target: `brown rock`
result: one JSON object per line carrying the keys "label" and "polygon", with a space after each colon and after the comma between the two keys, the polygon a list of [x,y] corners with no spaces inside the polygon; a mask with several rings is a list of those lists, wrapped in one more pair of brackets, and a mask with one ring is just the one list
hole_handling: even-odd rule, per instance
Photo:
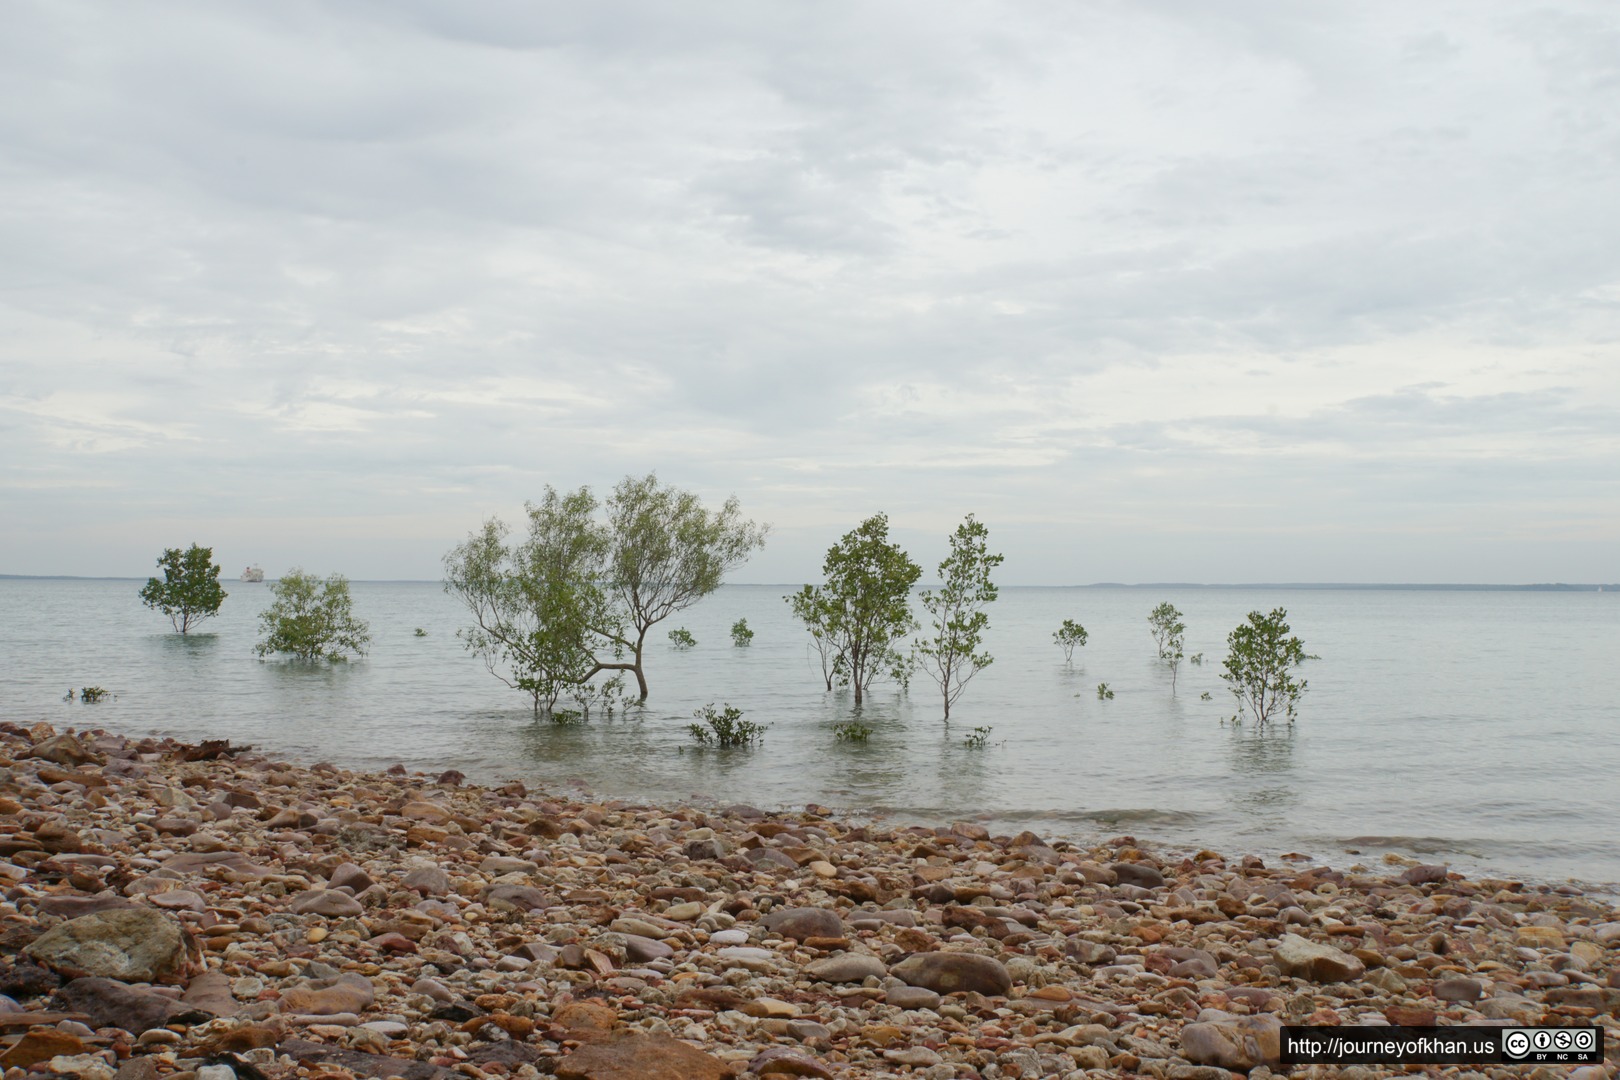
{"label": "brown rock", "polygon": [[1270,1013],[1243,1017],[1189,1024],[1181,1030],[1182,1053],[1190,1062],[1246,1072],[1262,1064],[1276,1066],[1280,1057],[1281,1021]]}
{"label": "brown rock", "polygon": [[684,1042],[662,1035],[626,1034],[603,1043],[581,1047],[558,1064],[554,1074],[562,1080],[705,1080],[728,1080],[731,1074],[723,1061]]}
{"label": "brown rock", "polygon": [[1447,978],[1437,982],[1432,989],[1433,996],[1443,1001],[1464,1002],[1478,1002],[1484,995],[1484,986],[1480,981],[1466,978]]}
{"label": "brown rock", "polygon": [[275,872],[269,868],[252,863],[244,854],[232,851],[200,852],[192,851],[177,854],[164,860],[162,867],[182,873],[199,873],[214,870],[219,870],[250,877],[263,877]]}
{"label": "brown rock", "polygon": [[66,984],[52,999],[53,1008],[89,1015],[93,1027],[117,1027],[136,1035],[151,1029],[163,1027],[176,1017],[191,1012],[190,1007],[150,990],[143,990],[112,979],[89,977],[76,979]]}
{"label": "brown rock", "polygon": [[859,983],[870,977],[882,978],[886,973],[885,965],[877,957],[857,954],[844,954],[813,962],[804,968],[804,974],[817,981],[831,983]]}
{"label": "brown rock", "polygon": [[842,938],[846,932],[843,921],[837,913],[825,908],[799,907],[772,911],[760,921],[766,928],[787,937],[802,941],[814,937]]}
{"label": "brown rock", "polygon": [[461,1075],[449,1069],[423,1062],[360,1052],[299,1039],[288,1039],[278,1045],[278,1052],[290,1056],[300,1063],[319,1063],[336,1065],[359,1076],[405,1080],[457,1080]]}
{"label": "brown rock", "polygon": [[1319,983],[1343,982],[1358,979],[1365,973],[1365,965],[1358,959],[1330,946],[1317,944],[1295,934],[1285,934],[1275,950],[1274,957],[1284,974]]}
{"label": "brown rock", "polygon": [[26,756],[42,759],[62,766],[73,767],[87,763],[104,763],[105,758],[88,749],[75,734],[68,733],[48,738],[36,744]]}
{"label": "brown rock", "polygon": [[185,1004],[221,1017],[235,1016],[240,1009],[230,989],[231,979],[221,971],[206,971],[195,977],[187,986],[181,1000]]}
{"label": "brown rock", "polygon": [[281,998],[282,1012],[310,1015],[330,1015],[361,1012],[375,1000],[375,991],[369,979],[355,973],[347,973],[332,979],[285,991]]}
{"label": "brown rock", "polygon": [[71,978],[100,977],[143,982],[181,982],[200,966],[201,950],[191,935],[172,917],[149,907],[103,911],[72,919],[46,932],[26,947],[24,953]]}
{"label": "brown rock", "polygon": [[836,1075],[828,1066],[804,1053],[787,1047],[776,1046],[765,1049],[748,1062],[748,1069],[761,1077],[780,1076],[816,1077],[822,1080],[831,1080]]}
{"label": "brown rock", "polygon": [[1117,883],[1132,885],[1149,889],[1162,887],[1166,882],[1160,870],[1146,864],[1134,862],[1115,862],[1109,867],[1116,877]]}
{"label": "brown rock", "polygon": [[294,897],[291,904],[291,910],[296,914],[316,914],[329,917],[348,917],[363,914],[364,908],[356,899],[341,891],[320,889],[307,891]]}
{"label": "brown rock", "polygon": [[25,1068],[60,1055],[74,1055],[86,1052],[86,1044],[76,1036],[52,1029],[36,1029],[26,1033],[20,1041],[0,1056],[0,1066]]}
{"label": "brown rock", "polygon": [[43,913],[61,916],[66,919],[74,919],[82,916],[110,910],[140,908],[140,904],[124,897],[109,894],[93,896],[56,895],[41,898],[38,904],[38,910]]}
{"label": "brown rock", "polygon": [[133,1057],[121,1063],[115,1075],[113,1080],[157,1080],[159,1073],[159,1064],[156,1058],[143,1056]]}
{"label": "brown rock", "polygon": [[401,884],[404,888],[413,890],[425,896],[443,897],[450,892],[451,884],[448,874],[442,869],[435,867],[419,867],[408,872],[401,880]]}
{"label": "brown rock", "polygon": [[450,821],[453,815],[449,810],[437,804],[424,801],[415,801],[404,804],[401,808],[400,815],[407,819],[426,822],[435,825],[441,825]]}
{"label": "brown rock", "polygon": [[572,1002],[562,1007],[555,1013],[553,1018],[556,1023],[568,1030],[586,1029],[590,1030],[609,1031],[617,1021],[617,1013],[610,1007],[590,1002]]}
{"label": "brown rock", "polygon": [[971,991],[993,996],[1006,995],[1012,986],[1011,976],[1001,963],[989,957],[968,953],[930,952],[916,954],[893,966],[889,973],[910,985],[922,987],[943,994],[961,991]]}
{"label": "brown rock", "polygon": [[1391,1005],[1383,1010],[1383,1015],[1391,1025],[1408,1027],[1431,1026],[1436,1024],[1437,1018],[1435,1010],[1412,1006]]}
{"label": "brown rock", "polygon": [[199,1042],[199,1049],[205,1054],[235,1053],[239,1054],[255,1049],[275,1046],[280,1042],[281,1034],[277,1029],[265,1024],[247,1024],[227,1030],[215,1032]]}
{"label": "brown rock", "polygon": [[351,862],[345,862],[336,867],[331,873],[328,884],[331,889],[350,888],[357,894],[372,886],[375,882],[363,868]]}
{"label": "brown rock", "polygon": [[526,912],[541,910],[551,905],[549,898],[539,890],[529,886],[505,884],[487,887],[483,890],[482,897],[485,903],[498,910],[502,908]]}
{"label": "brown rock", "polygon": [[84,843],[79,833],[64,823],[56,820],[48,820],[33,831],[34,842],[41,848],[49,852],[58,853],[71,853],[84,851]]}
{"label": "brown rock", "polygon": [[405,935],[395,931],[391,931],[377,934],[367,942],[374,947],[390,953],[399,954],[409,954],[418,952],[418,948],[415,942]]}

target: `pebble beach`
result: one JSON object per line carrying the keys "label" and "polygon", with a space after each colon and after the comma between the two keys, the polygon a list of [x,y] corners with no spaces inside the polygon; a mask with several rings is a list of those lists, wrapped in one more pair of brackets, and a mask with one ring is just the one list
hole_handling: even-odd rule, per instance
{"label": "pebble beach", "polygon": [[[998,836],[971,822],[899,827],[844,821],[813,806],[791,813],[602,802],[396,767],[380,774],[289,763],[258,749],[0,723],[0,1066],[5,1080],[61,1075],[96,1080],[254,1080],[559,1076],[576,1080],[914,1077],[943,1080],[1148,1076],[1166,1080],[1337,1076],[1614,1077],[1620,1057],[1620,911],[1580,888],[1475,878],[1399,857],[1344,868],[1210,851],[1170,854],[1125,835],[1091,847],[1029,833]],[[1281,1066],[1281,1025],[1600,1025],[1607,1063],[1587,1066]]]}

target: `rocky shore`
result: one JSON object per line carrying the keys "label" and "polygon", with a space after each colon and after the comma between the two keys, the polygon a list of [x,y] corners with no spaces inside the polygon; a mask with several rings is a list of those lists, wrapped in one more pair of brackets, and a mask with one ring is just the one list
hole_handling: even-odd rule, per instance
{"label": "rocky shore", "polygon": [[456,774],[356,773],[326,765],[297,767],[239,748],[0,724],[0,1057],[5,1080],[59,1074],[94,1080],[266,1080],[398,1076],[413,1080],[553,1075],[576,1080],[925,1077],[933,1080],[1144,1075],[1170,1080],[1271,1076],[1567,1076],[1567,1067],[1279,1067],[1281,1024],[1602,1024],[1609,1063],[1573,1071],[1582,1080],[1614,1075],[1620,1055],[1620,913],[1575,888],[1465,879],[1441,866],[1394,862],[1340,871],[1299,861],[1220,856],[1162,857],[1128,836],[1089,849],[1029,834],[993,836],[974,824],[889,829],[848,824],[815,811],[775,815],[742,805],[710,810],[584,802],[527,791],[521,783],[475,788]]}

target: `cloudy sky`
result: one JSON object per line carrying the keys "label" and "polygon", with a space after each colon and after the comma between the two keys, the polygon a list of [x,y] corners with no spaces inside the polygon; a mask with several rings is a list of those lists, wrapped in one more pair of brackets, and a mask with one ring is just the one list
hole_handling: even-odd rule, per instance
{"label": "cloudy sky", "polygon": [[647,470],[774,524],[772,542],[738,580],[806,581],[837,536],[880,509],[921,562],[938,561],[946,532],[968,511],[988,522],[1010,584],[1122,581],[1613,581],[1620,578],[1620,8],[1612,2],[1394,2],[645,3],[429,2],[147,3],[4,0],[0,29],[0,572],[145,575],[161,547],[209,543],[231,574],[248,561],[370,578],[436,578],[442,553],[491,513],[512,518],[547,485],[600,487]]}

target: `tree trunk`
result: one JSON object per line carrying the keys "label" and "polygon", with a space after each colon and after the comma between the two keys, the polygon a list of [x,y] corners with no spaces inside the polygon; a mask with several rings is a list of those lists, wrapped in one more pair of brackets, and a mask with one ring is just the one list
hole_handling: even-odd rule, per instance
{"label": "tree trunk", "polygon": [[649,689],[643,670],[643,656],[645,639],[649,626],[643,626],[639,632],[634,651],[634,664],[632,668],[637,680],[640,701],[644,702],[648,699]]}

